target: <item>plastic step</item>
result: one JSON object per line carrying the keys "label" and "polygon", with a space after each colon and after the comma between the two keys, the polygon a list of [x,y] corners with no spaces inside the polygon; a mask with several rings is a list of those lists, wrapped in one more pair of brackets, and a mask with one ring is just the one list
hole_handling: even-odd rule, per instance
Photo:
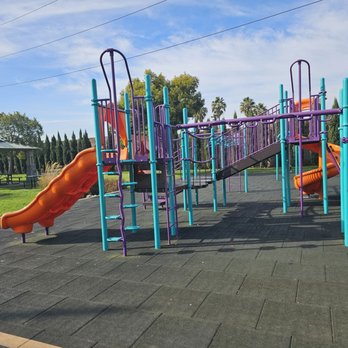
{"label": "plastic step", "polygon": [[106,218],[104,219],[109,220],[119,220],[121,219],[121,215],[109,215],[104,217]]}
{"label": "plastic step", "polygon": [[102,173],[105,175],[119,175],[119,172],[113,171],[107,171]]}
{"label": "plastic step", "polygon": [[122,237],[108,237],[107,240],[109,242],[118,242],[123,240]]}
{"label": "plastic step", "polygon": [[105,196],[104,197],[109,198],[113,198],[117,197],[116,198],[120,197],[120,193],[107,193],[103,195]]}
{"label": "plastic step", "polygon": [[137,182],[124,182],[123,181],[122,186],[134,186],[138,184]]}
{"label": "plastic step", "polygon": [[104,153],[116,153],[119,152],[115,149],[102,149],[101,152]]}
{"label": "plastic step", "polygon": [[122,208],[126,209],[135,208],[139,206],[139,204],[127,204],[122,206],[124,207]]}
{"label": "plastic step", "polygon": [[134,163],[137,161],[134,159],[127,159],[123,160],[120,160],[121,163]]}
{"label": "plastic step", "polygon": [[134,226],[126,226],[125,229],[126,231],[133,230],[131,231],[138,230],[140,229],[140,226],[136,225]]}

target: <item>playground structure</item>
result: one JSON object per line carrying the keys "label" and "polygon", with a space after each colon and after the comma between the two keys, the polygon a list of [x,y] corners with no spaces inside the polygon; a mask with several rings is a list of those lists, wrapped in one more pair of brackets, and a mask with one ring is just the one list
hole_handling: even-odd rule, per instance
{"label": "playground structure", "polygon": [[[285,214],[291,204],[290,187],[289,146],[294,146],[300,174],[294,177],[294,184],[300,191],[300,214],[304,213],[303,194],[318,193],[322,199],[324,215],[328,213],[327,179],[340,173],[341,193],[341,224],[345,237],[345,246],[348,246],[348,194],[347,190],[348,158],[348,79],[344,80],[341,96],[341,109],[325,109],[325,82],[322,78],[319,94],[312,94],[310,68],[308,61],[298,60],[290,66],[291,96],[281,85],[279,91],[279,103],[259,116],[198,123],[188,123],[188,110],[183,109],[183,124],[171,125],[168,89],[163,88],[163,105],[153,106],[150,76],[145,77],[145,96],[135,96],[127,60],[122,53],[114,49],[107,49],[101,54],[100,61],[108,92],[107,98],[98,98],[96,81],[92,80],[92,101],[95,122],[96,148],[88,151],[88,164],[83,165],[86,154],[80,153],[75,161],[64,169],[63,173],[56,179],[27,207],[17,212],[5,214],[1,219],[1,228],[12,228],[23,236],[32,230],[33,223],[38,222],[47,229],[54,224],[54,218],[68,209],[98,179],[103,250],[109,250],[109,243],[122,242],[123,254],[127,255],[126,231],[136,232],[139,228],[136,211],[139,204],[136,200],[136,191],[144,194],[144,204],[151,202],[153,215],[154,247],[160,249],[159,205],[166,209],[166,224],[168,244],[179,233],[177,211],[177,194],[182,193],[184,208],[188,213],[188,221],[191,226],[194,222],[193,206],[199,204],[199,189],[212,185],[213,191],[213,210],[218,211],[217,183],[222,182],[222,205],[227,205],[227,179],[231,176],[244,171],[247,185],[247,168],[274,156],[281,155],[282,206]],[[124,62],[131,93],[124,93],[124,110],[118,109],[119,101],[117,97],[118,89],[115,64],[115,56],[119,54]],[[340,116],[340,147],[327,143],[326,123],[332,117]],[[303,149],[316,152],[320,155],[318,169],[303,173]],[[118,179],[118,192],[104,193],[104,175],[111,175]],[[113,220],[119,227],[119,235],[112,235],[109,225]],[[294,82],[296,67],[298,82]],[[125,203],[125,195],[129,195],[129,202]],[[80,188],[74,192],[75,185]],[[129,217],[125,211],[130,211]]]}

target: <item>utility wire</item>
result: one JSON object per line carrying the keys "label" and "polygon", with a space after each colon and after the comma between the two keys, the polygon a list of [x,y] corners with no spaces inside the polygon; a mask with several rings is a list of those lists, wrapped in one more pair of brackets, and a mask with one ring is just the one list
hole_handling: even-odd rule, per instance
{"label": "utility wire", "polygon": [[5,58],[29,51],[61,41],[81,34],[95,29],[106,25],[111,23],[128,17],[148,9],[163,3],[167,1],[168,0],[162,0],[160,1],[142,8],[137,10],[121,16],[99,24],[82,30],[53,40],[34,46],[17,51],[1,56],[0,55],[0,59]]}
{"label": "utility wire", "polygon": [[[270,15],[251,21],[215,32],[208,34],[167,46],[160,48],[148,51],[135,55],[127,57],[128,60],[137,58],[141,57],[162,51],[187,44],[198,41],[204,39],[230,31],[234,30],[272,18],[310,6],[319,3],[325,0],[317,0],[312,2],[299,6]],[[58,74],[39,78],[30,80],[22,81],[0,85],[0,88],[8,87],[26,84],[37,82],[53,78],[55,78],[94,69],[101,67],[97,65],[80,69]],[[121,60],[117,60],[117,62]]]}
{"label": "utility wire", "polygon": [[40,10],[41,9],[59,1],[60,0],[54,0],[39,7],[35,9],[25,13],[10,20],[0,23],[0,26],[6,25],[22,18]]}

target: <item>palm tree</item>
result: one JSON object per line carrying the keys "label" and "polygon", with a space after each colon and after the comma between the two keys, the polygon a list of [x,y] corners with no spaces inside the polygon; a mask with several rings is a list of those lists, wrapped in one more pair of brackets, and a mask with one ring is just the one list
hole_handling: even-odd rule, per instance
{"label": "palm tree", "polygon": [[204,107],[204,106],[200,108],[199,111],[194,114],[194,119],[196,123],[204,122],[203,121],[204,119],[207,114],[208,111],[206,107]]}
{"label": "palm tree", "polygon": [[254,100],[248,97],[245,97],[241,103],[240,106],[240,110],[244,115],[248,117],[253,116],[254,112],[255,104]]}
{"label": "palm tree", "polygon": [[254,116],[259,115],[263,115],[267,111],[267,107],[262,103],[257,103],[259,104],[255,105],[254,110],[253,116],[254,114]]}
{"label": "palm tree", "polygon": [[222,117],[221,116],[226,109],[226,104],[223,98],[221,97],[216,97],[214,101],[212,101],[212,108],[213,118],[214,120],[218,120]]}

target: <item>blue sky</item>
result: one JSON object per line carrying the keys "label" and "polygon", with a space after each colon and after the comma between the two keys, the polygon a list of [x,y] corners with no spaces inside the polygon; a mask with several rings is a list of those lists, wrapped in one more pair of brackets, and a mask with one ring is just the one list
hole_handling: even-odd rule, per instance
{"label": "blue sky", "polygon": [[[21,82],[64,73],[98,65],[100,53],[106,48],[111,47],[119,49],[128,57],[238,25],[310,2],[306,0],[281,1],[265,0],[228,1],[168,0],[147,10],[79,35],[45,46],[18,54],[11,54],[91,27],[156,3],[156,0],[59,0],[27,16],[7,24],[3,23],[50,2],[49,0],[2,0],[0,20],[0,112],[18,111],[37,118],[43,126],[45,133],[51,136],[58,131],[69,136],[81,128],[93,136],[93,119],[90,104],[90,80],[96,77],[102,98],[105,87],[100,68],[30,83],[21,84]],[[311,6],[235,30],[192,43],[134,59],[128,60],[132,77],[143,77],[144,70],[148,68],[171,78],[185,72],[197,76],[200,80],[199,88],[210,111],[211,101],[217,96],[223,97],[228,105],[224,118],[231,118],[235,109],[239,115],[239,102],[247,96],[270,107],[277,103],[279,82],[289,88],[289,66],[296,59],[302,58],[311,62],[313,91],[319,90],[319,79],[324,76],[327,80],[328,100],[329,106],[338,93],[343,78],[348,76],[348,46],[346,40],[348,29],[348,2],[339,0],[325,0]],[[120,65],[120,87],[124,86],[126,81]],[[3,86],[18,83],[14,86]]]}

